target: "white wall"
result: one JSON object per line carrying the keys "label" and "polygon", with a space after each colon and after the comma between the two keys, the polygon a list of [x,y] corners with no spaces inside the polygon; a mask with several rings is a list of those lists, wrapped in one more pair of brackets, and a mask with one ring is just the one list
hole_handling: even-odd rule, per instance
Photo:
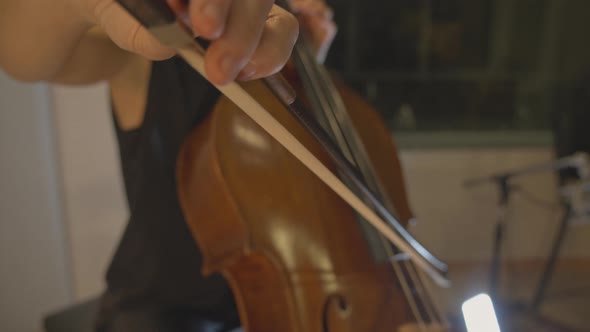
{"label": "white wall", "polygon": [[69,265],[62,213],[61,197],[51,103],[48,87],[44,85],[17,84],[0,71],[0,331],[13,332],[36,332],[41,330],[41,318],[47,313],[68,303],[71,297]]}
{"label": "white wall", "polygon": [[[461,185],[466,178],[490,175],[495,173],[526,166],[532,163],[541,163],[551,161],[552,155],[550,148],[505,148],[503,149],[458,149],[412,150],[402,152],[402,162],[405,168],[410,199],[411,203],[418,218],[421,222],[413,231],[421,240],[442,257],[452,261],[465,261],[484,260],[490,258],[493,232],[497,214],[498,189],[495,185],[489,184],[467,189]],[[515,183],[537,198],[555,204],[553,208],[539,205],[517,192],[513,194],[511,199],[505,244],[505,257],[513,259],[537,259],[546,257],[550,249],[550,245],[558,225],[561,211],[557,206],[555,177],[549,173],[539,173],[515,179]],[[570,257],[590,257],[590,246],[587,240],[590,236],[590,226],[582,225],[570,228],[563,250],[563,255]]]}
{"label": "white wall", "polygon": [[[406,150],[401,154],[407,180],[410,201],[420,223],[411,230],[433,253],[451,264],[450,275],[453,286],[448,289],[433,287],[440,301],[448,311],[460,313],[461,302],[480,292],[489,291],[489,265],[492,252],[493,235],[497,214],[498,189],[493,183],[467,189],[461,185],[466,178],[484,176],[526,166],[532,163],[545,163],[553,158],[550,148],[505,148],[500,149],[460,149]],[[556,178],[549,173],[539,173],[515,179],[514,184],[519,185],[536,199],[554,205],[549,207],[539,205],[517,192],[512,194],[510,204],[502,257],[500,292],[525,301],[530,301],[532,286],[523,288],[513,282],[523,278],[522,273],[518,278],[511,262],[522,260],[530,262],[543,263],[549,254],[562,212],[556,202]],[[560,258],[573,258],[590,257],[590,224],[571,227],[566,236]],[[530,270],[527,279],[535,282],[540,275],[540,270]]]}

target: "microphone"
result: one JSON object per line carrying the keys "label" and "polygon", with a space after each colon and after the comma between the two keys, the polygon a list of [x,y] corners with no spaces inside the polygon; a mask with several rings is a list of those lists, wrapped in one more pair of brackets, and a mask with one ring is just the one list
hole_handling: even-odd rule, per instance
{"label": "microphone", "polygon": [[578,174],[581,179],[586,179],[590,177],[590,156],[585,152],[578,152],[574,154],[551,162],[533,164],[529,166],[483,177],[477,177],[466,180],[463,184],[466,187],[472,187],[486,182],[497,181],[506,181],[510,178],[536,173],[548,171],[555,171],[570,168],[574,168],[577,170]]}
{"label": "microphone", "polygon": [[590,158],[588,154],[583,152],[579,152],[574,155],[575,158],[572,161],[573,165],[571,167],[576,168],[578,175],[582,181],[590,177]]}

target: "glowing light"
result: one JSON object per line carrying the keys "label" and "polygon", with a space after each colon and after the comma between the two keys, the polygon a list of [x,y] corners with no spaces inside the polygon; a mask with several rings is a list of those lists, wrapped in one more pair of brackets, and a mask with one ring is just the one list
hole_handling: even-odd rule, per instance
{"label": "glowing light", "polygon": [[468,332],[500,332],[500,330],[491,298],[486,294],[482,293],[464,302],[462,306],[462,310],[467,329]]}

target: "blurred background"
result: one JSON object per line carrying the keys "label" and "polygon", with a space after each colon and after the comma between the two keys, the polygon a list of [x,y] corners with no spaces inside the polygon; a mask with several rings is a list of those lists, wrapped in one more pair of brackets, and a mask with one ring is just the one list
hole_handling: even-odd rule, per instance
{"label": "blurred background", "polygon": [[[590,149],[590,54],[588,39],[590,2],[586,0],[331,0],[340,31],[325,63],[334,74],[356,89],[379,110],[397,141],[411,204],[419,222],[409,230],[439,257],[450,263],[453,288],[437,291],[446,310],[458,314],[462,301],[489,288],[489,270],[497,211],[498,188],[492,183],[465,189],[464,180],[545,162]],[[110,111],[107,86],[73,87],[18,83],[0,73],[0,330],[5,331],[41,331],[41,317],[98,295],[104,289],[104,273],[128,217]],[[510,303],[530,304],[559,226],[562,210],[558,193],[559,187],[571,173],[546,172],[514,179],[522,189],[511,197],[502,255],[503,265],[499,296]],[[567,229],[552,282],[547,287],[546,298],[538,312],[545,326],[556,324],[556,329],[590,330],[590,227],[583,217]]]}

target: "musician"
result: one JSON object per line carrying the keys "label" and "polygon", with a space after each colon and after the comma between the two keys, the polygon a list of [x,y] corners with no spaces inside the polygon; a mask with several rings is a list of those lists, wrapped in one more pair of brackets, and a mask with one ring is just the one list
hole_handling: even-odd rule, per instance
{"label": "musician", "polygon": [[[102,298],[96,331],[106,332],[229,331],[239,326],[237,310],[229,287],[220,276],[203,277],[200,271],[201,256],[185,224],[176,194],[175,160],[183,139],[207,114],[220,95],[217,90],[169,49],[156,40],[112,0],[0,0],[0,67],[16,79],[29,82],[42,81],[66,84],[86,84],[106,80],[110,85],[113,114],[130,214],[128,224],[107,273],[107,289]],[[287,61],[298,34],[298,21],[289,13],[273,4],[271,0],[170,0],[170,5],[194,30],[195,34],[212,41],[205,56],[206,72],[211,81],[217,84],[224,84],[235,79],[246,80],[259,78],[278,72]],[[320,59],[324,57],[336,31],[330,10],[322,0],[294,0],[291,4],[299,14],[301,25],[312,37]]]}

